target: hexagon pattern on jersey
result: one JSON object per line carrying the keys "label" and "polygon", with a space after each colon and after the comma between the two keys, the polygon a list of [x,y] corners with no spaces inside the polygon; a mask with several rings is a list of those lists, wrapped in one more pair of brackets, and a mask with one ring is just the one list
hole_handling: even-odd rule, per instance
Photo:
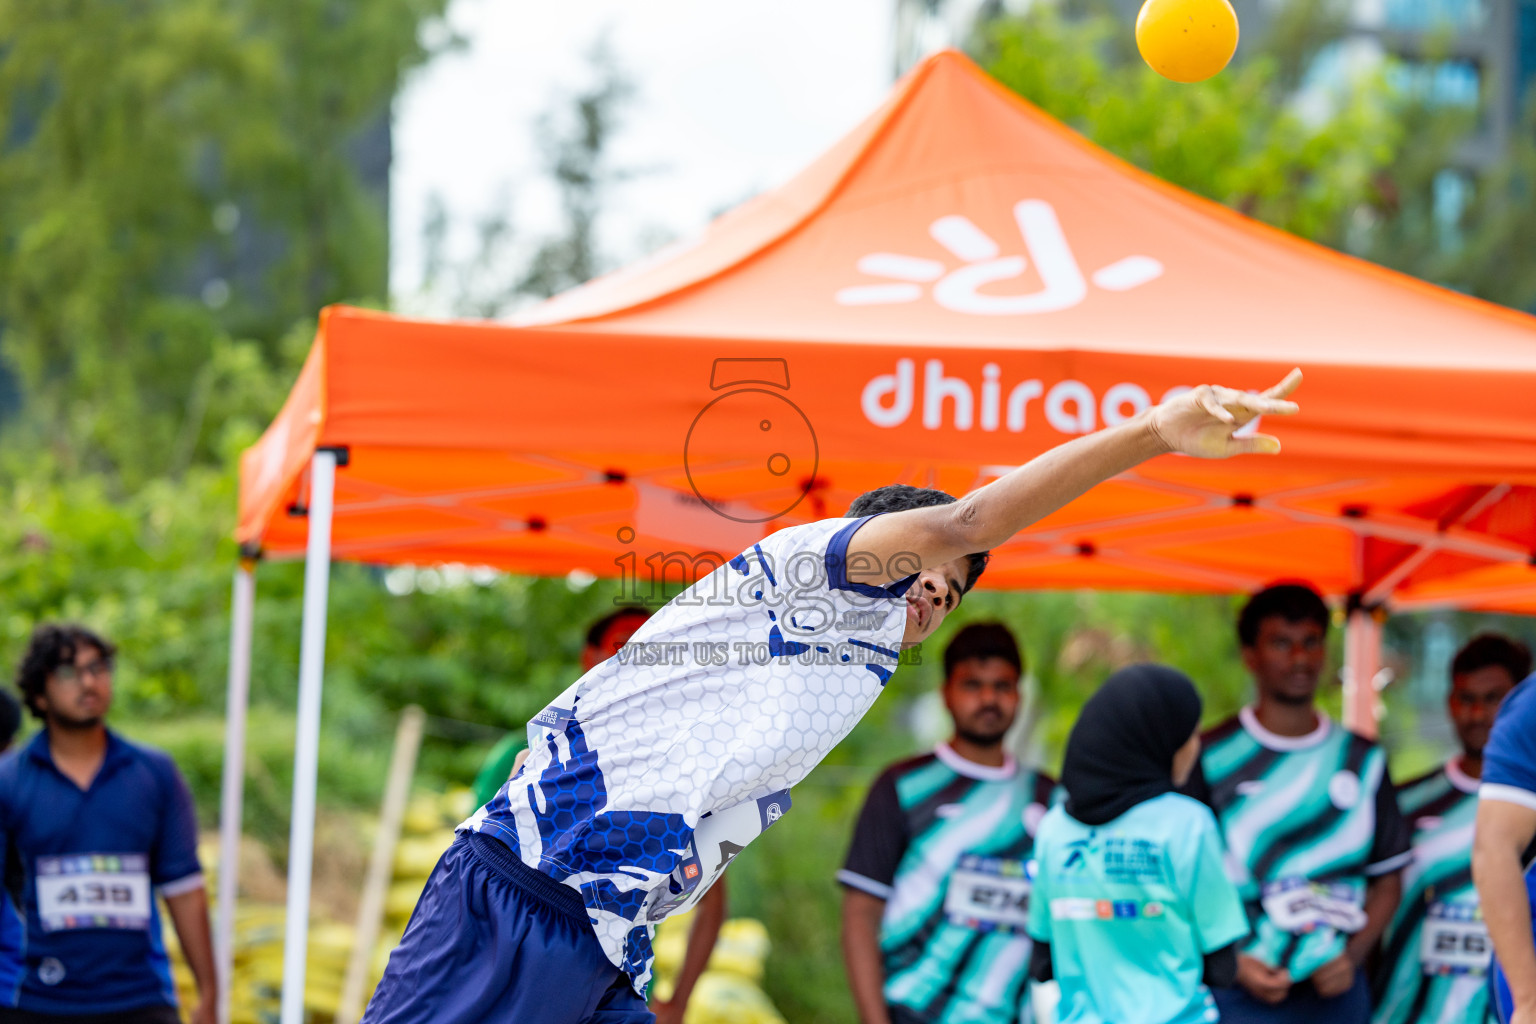
{"label": "hexagon pattern on jersey", "polygon": [[536,721],[556,723],[552,728],[530,723],[530,758],[495,798],[460,827],[494,834],[519,853],[524,862],[578,889],[606,954],[642,991],[650,976],[651,927],[640,922],[642,905],[690,853],[699,818],[792,786],[803,780],[870,707],[896,666],[906,618],[904,594],[910,579],[885,588],[847,582],[847,544],[862,520],[828,520],[779,531],[704,577],[657,612],[618,654],[593,669],[578,682],[570,708],[549,707]]}

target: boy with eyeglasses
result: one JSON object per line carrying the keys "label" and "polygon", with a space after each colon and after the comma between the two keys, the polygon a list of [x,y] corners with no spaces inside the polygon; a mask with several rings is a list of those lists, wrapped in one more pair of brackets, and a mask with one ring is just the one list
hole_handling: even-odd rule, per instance
{"label": "boy with eyeglasses", "polygon": [[45,624],[35,630],[16,674],[25,705],[46,726],[27,745],[0,762],[0,843],[9,913],[19,913],[24,940],[17,949],[0,946],[0,1024],[179,1024],[180,1019],[155,896],[163,896],[197,984],[200,1002],[191,1015],[192,1024],[213,1024],[216,986],[206,894],[196,850],[197,830],[191,794],[168,755],[126,741],[103,725],[112,700],[114,646],[80,626]]}

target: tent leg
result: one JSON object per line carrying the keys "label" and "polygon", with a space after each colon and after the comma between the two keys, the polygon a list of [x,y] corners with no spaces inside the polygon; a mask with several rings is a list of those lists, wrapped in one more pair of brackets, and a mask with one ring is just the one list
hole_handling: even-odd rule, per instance
{"label": "tent leg", "polygon": [[229,1024],[235,911],[238,888],[239,845],[242,831],[246,725],[251,661],[254,603],[254,562],[242,560],[235,572],[233,582],[231,639],[226,710],[226,732],[220,820],[216,944],[218,991],[217,1024]]}
{"label": "tent leg", "polygon": [[1344,687],[1344,723],[1347,728],[1374,740],[1378,733],[1378,699],[1375,680],[1381,667],[1382,628],[1370,609],[1355,608],[1350,611],[1346,625]]}
{"label": "tent leg", "polygon": [[299,702],[296,732],[292,813],[290,840],[283,978],[280,1024],[303,1024],[318,757],[334,487],[337,458],[335,451],[316,451],[312,463],[300,660]]}

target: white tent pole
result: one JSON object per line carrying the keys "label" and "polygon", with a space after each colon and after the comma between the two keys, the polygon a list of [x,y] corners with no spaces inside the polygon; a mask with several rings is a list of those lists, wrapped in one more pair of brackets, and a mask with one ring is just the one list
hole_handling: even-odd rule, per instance
{"label": "white tent pole", "polygon": [[280,1024],[303,1024],[306,962],[312,868],[324,650],[325,645],[336,451],[318,450],[312,461],[301,641],[298,709],[296,732],[281,1013]]}
{"label": "white tent pole", "polygon": [[1344,687],[1344,723],[1346,727],[1373,740],[1378,735],[1376,677],[1381,667],[1382,629],[1371,610],[1363,607],[1351,610],[1346,623]]}
{"label": "white tent pole", "polygon": [[229,1024],[234,938],[234,925],[238,886],[239,846],[242,830],[245,745],[252,644],[254,597],[254,563],[243,559],[234,573],[232,598],[230,654],[226,708],[226,729],[220,821],[216,944],[218,991],[217,1024]]}

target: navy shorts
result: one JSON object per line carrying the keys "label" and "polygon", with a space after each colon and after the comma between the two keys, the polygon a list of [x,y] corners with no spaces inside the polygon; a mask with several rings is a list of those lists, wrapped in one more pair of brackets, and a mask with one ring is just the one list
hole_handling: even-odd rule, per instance
{"label": "navy shorts", "polygon": [[523,864],[501,841],[477,833],[463,833],[437,863],[362,1020],[362,1024],[651,1024],[655,1020],[626,977],[608,960],[591,929],[583,902],[576,891]]}
{"label": "navy shorts", "polygon": [[1341,995],[1327,999],[1320,997],[1311,983],[1304,981],[1293,986],[1290,995],[1278,1005],[1270,1005],[1254,997],[1239,986],[1211,990],[1220,1014],[1221,1024],[1316,1024],[1321,1021],[1330,1024],[1369,1024],[1372,1012],[1369,984],[1363,971],[1357,970],[1353,986]]}

